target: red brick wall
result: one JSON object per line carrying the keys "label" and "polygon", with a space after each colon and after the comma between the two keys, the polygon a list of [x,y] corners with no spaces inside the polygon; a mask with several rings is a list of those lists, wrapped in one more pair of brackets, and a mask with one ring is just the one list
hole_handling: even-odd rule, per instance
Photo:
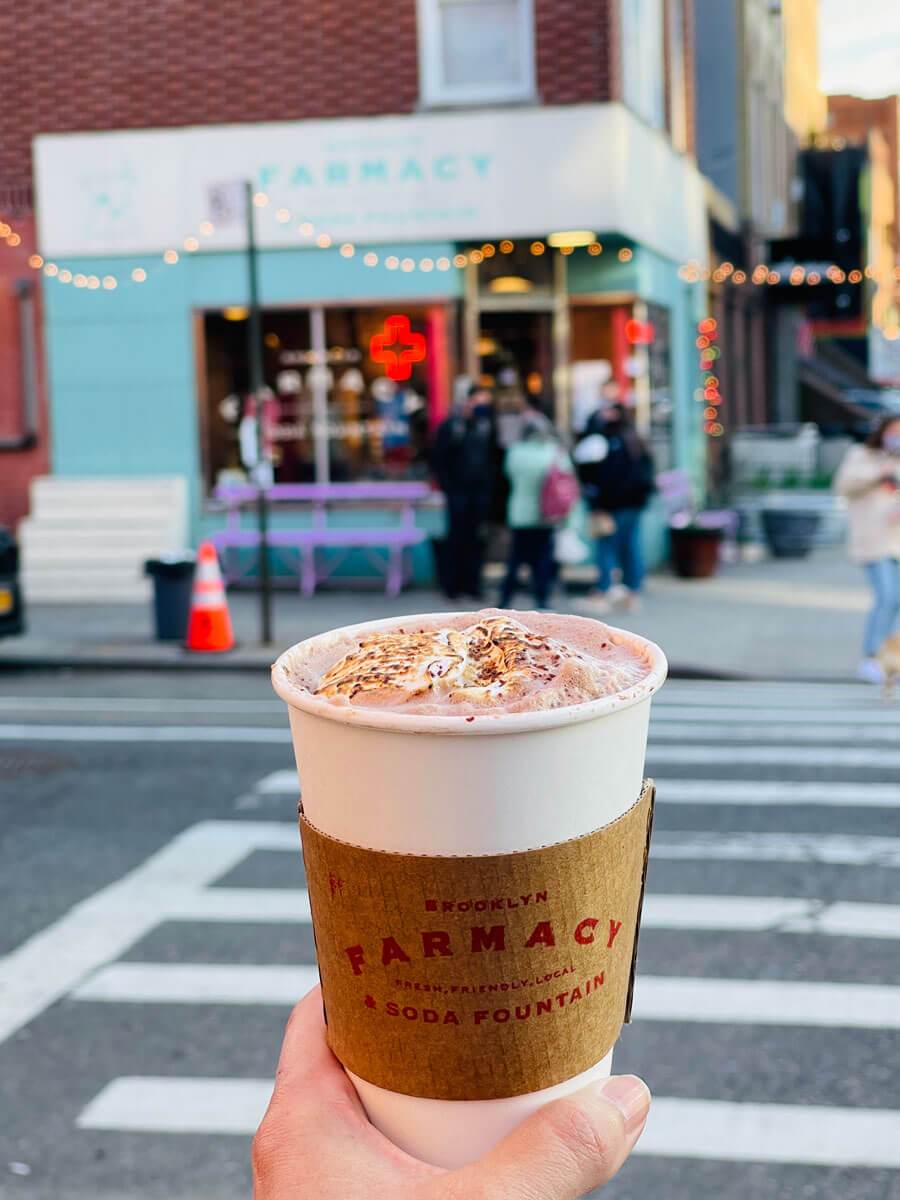
{"label": "red brick wall", "polygon": [[[23,415],[20,312],[16,291],[16,281],[25,280],[38,284],[39,277],[27,262],[28,255],[33,252],[33,220],[28,217],[14,219],[15,228],[22,238],[22,244],[14,248],[0,243],[0,441],[18,438],[23,431]],[[40,332],[40,285],[35,287],[35,334],[37,347],[38,395],[38,438],[35,446],[23,450],[0,449],[0,524],[14,526],[27,510],[27,484],[32,477],[48,471],[47,418]]]}
{"label": "red brick wall", "polygon": [[618,98],[621,93],[617,0],[535,0],[536,59],[538,92],[544,104],[566,104],[600,102]]}
{"label": "red brick wall", "polygon": [[[418,101],[416,0],[311,0],[289,6],[277,0],[81,0],[63,6],[51,0],[33,0],[15,11],[15,36],[0,39],[0,111],[15,117],[0,124],[0,185],[27,184],[30,178],[30,142],[40,132],[279,120],[413,111]],[[618,0],[535,0],[537,79],[544,103],[560,104],[604,101],[619,96]]]}
{"label": "red brick wall", "polygon": [[833,136],[844,137],[849,144],[865,145],[870,129],[875,128],[883,135],[887,142],[890,161],[895,165],[895,228],[900,229],[900,192],[897,188],[896,165],[900,160],[900,98],[894,96],[871,99],[866,99],[851,95],[830,95],[828,99],[828,132]]}
{"label": "red brick wall", "polygon": [[[31,183],[31,141],[36,133],[349,116],[414,111],[418,102],[416,0],[307,0],[291,5],[279,0],[144,0],[33,0],[16,8],[14,35],[0,38],[0,166],[0,198],[28,194]],[[621,97],[619,4],[630,0],[535,0],[537,90],[545,104],[595,103]],[[0,245],[0,323],[5,331],[0,349],[0,429],[5,432],[16,423],[18,342],[11,343],[11,279],[18,274],[32,274],[24,261],[34,246],[31,228],[17,223],[24,240],[17,255]],[[22,480],[47,468],[45,448],[0,457],[0,521],[23,510]],[[692,54],[692,0],[684,0],[688,14],[687,43]],[[689,95],[689,126],[693,143],[693,97]],[[690,86],[694,73],[690,61],[685,72]]]}
{"label": "red brick wall", "polygon": [[63,5],[53,0],[33,0],[15,11],[15,36],[0,38],[0,110],[6,114],[0,134],[0,182],[29,176],[30,139],[38,132],[258,121],[410,111],[418,100],[415,0],[308,0],[290,5],[278,0],[80,0]]}

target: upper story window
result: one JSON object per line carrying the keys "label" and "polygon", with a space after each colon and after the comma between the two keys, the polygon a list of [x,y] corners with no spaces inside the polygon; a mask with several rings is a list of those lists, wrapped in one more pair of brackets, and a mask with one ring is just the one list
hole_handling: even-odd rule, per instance
{"label": "upper story window", "polygon": [[535,93],[533,0],[418,0],[420,84],[422,103],[428,106],[531,100]]}
{"label": "upper story window", "polygon": [[655,128],[665,128],[665,90],[663,0],[626,0],[621,6],[623,98],[626,105]]}

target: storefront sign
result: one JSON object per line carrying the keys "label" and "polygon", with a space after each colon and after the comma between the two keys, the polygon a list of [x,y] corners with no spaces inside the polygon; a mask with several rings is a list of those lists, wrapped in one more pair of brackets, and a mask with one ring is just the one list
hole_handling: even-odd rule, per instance
{"label": "storefront sign", "polygon": [[[315,244],[297,228],[306,221],[336,242],[386,243],[433,239],[459,240],[544,235],[568,227],[617,232],[679,261],[704,255],[705,243],[703,179],[689,160],[675,153],[665,136],[643,124],[619,103],[535,108],[474,110],[452,113],[136,131],[39,135],[35,152],[41,251],[48,256],[154,253],[183,246],[185,238],[198,237],[202,249],[235,249],[243,245],[242,221],[220,219],[235,207],[222,195],[223,163],[231,180],[249,180],[269,198],[256,212],[257,237],[262,247],[291,247]],[[216,197],[216,214],[210,211],[210,196]]]}

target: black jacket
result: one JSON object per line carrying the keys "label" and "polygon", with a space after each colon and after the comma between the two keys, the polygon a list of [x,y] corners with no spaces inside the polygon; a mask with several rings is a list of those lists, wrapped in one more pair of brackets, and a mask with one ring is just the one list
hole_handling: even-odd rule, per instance
{"label": "black jacket", "polygon": [[459,413],[446,419],[438,428],[431,454],[431,467],[442,490],[449,495],[470,495],[489,500],[494,491],[499,457],[499,450],[493,413],[477,413],[467,418]]}
{"label": "black jacket", "polygon": [[600,417],[594,416],[588,424],[585,435],[601,434],[607,439],[609,447],[607,456],[600,462],[582,464],[579,468],[579,477],[583,486],[586,500],[592,510],[613,512],[624,509],[639,509],[644,507],[655,489],[652,460],[636,433],[626,426],[605,424]]}

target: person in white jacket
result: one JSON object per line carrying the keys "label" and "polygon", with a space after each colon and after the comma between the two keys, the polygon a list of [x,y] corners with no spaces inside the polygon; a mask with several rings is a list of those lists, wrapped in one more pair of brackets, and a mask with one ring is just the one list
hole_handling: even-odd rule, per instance
{"label": "person in white jacket", "polygon": [[896,628],[900,614],[900,417],[891,416],[882,419],[864,444],[852,447],[847,453],[835,477],[834,488],[847,501],[849,532],[849,552],[852,559],[862,564],[874,594],[874,602],[865,625],[863,647],[864,656],[859,668],[860,677],[868,682],[879,683],[883,682],[881,666],[875,657],[882,643]]}

